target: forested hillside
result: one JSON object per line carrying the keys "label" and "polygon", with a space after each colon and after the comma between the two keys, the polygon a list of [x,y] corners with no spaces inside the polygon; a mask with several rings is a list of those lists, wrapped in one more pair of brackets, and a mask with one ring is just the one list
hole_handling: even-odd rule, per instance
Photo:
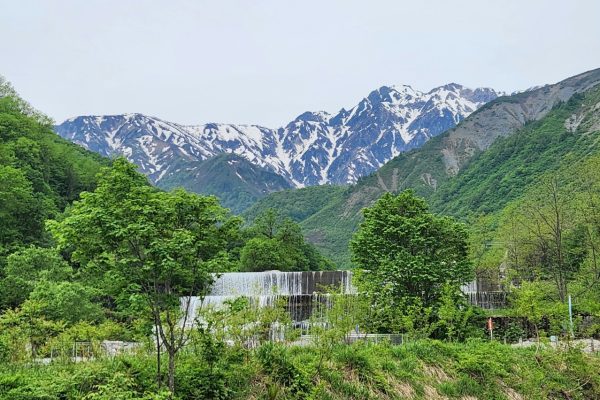
{"label": "forested hillside", "polygon": [[246,209],[267,194],[291,188],[291,184],[283,177],[263,167],[253,164],[246,159],[235,154],[223,153],[202,161],[190,161],[180,160],[177,167],[180,172],[167,176],[159,182],[158,186],[166,190],[182,187],[192,192],[218,196],[221,204],[236,214]]}
{"label": "forested hillside", "polygon": [[95,177],[101,166],[108,165],[108,160],[69,142],[55,134],[46,117],[36,112],[25,102],[16,96],[8,84],[0,82],[0,86],[4,85],[0,94],[0,219],[2,223],[0,227],[0,265],[3,265],[3,257],[15,247],[30,244],[43,244],[48,241],[44,230],[44,220],[55,217],[84,190],[92,190],[95,186]]}
{"label": "forested hillside", "polygon": [[[598,149],[600,91],[596,86],[600,81],[600,70],[594,70],[546,87],[498,99],[481,108],[452,130],[432,139],[420,148],[396,157],[376,172],[343,191],[328,189],[329,201],[319,210],[308,215],[300,222],[307,236],[340,266],[347,269],[350,265],[347,243],[361,218],[360,210],[374,201],[385,192],[398,192],[409,187],[431,202],[433,210],[464,218],[473,213],[500,211],[509,201],[518,197],[543,174],[595,153]],[[275,207],[284,212],[296,201],[294,195],[303,198],[307,193],[302,189],[287,194],[288,204],[280,204],[281,197],[269,196],[254,206],[255,210]]]}

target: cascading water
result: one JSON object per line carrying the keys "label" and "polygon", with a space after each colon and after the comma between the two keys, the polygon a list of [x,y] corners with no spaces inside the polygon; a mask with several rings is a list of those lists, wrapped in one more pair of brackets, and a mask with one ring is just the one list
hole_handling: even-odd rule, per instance
{"label": "cascading water", "polygon": [[[190,297],[189,302],[189,316],[184,325],[191,326],[201,307],[209,306],[217,309],[222,308],[226,301],[230,301],[242,296],[249,298],[252,303],[259,307],[274,306],[279,299],[286,299],[287,308],[293,321],[300,323],[309,319],[314,309],[327,304],[327,295],[323,293],[329,290],[339,290],[339,293],[352,295],[358,292],[352,284],[352,271],[314,271],[294,272],[266,271],[264,272],[237,272],[221,274],[215,281],[209,294],[202,299],[198,297]],[[505,293],[499,288],[479,279],[460,287],[470,303],[488,309],[501,308],[505,303]],[[185,310],[187,298],[182,300],[182,306]]]}
{"label": "cascading water", "polygon": [[[200,308],[209,306],[219,310],[226,302],[242,296],[248,298],[259,307],[273,306],[279,299],[286,299],[287,307],[293,321],[300,322],[309,318],[314,307],[326,302],[326,296],[322,293],[329,290],[336,290],[343,294],[356,294],[356,289],[352,284],[352,271],[312,271],[294,272],[267,271],[263,272],[243,272],[225,273],[219,276],[212,285],[211,292],[202,299],[198,297],[190,297],[189,306],[190,315],[185,324],[192,325]],[[186,299],[182,299],[182,307],[185,308]]]}
{"label": "cascading water", "polygon": [[501,286],[491,280],[477,279],[472,282],[461,287],[461,291],[465,294],[470,304],[486,309],[496,309],[504,307],[506,304],[506,292],[502,290]]}

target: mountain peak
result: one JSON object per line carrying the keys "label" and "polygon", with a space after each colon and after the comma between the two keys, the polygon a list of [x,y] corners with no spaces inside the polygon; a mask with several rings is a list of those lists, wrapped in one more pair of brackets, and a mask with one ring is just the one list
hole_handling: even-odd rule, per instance
{"label": "mountain peak", "polygon": [[423,93],[408,85],[381,86],[349,110],[341,109],[335,116],[323,111],[302,113],[284,127],[272,129],[254,125],[236,125],[211,122],[203,125],[182,125],[137,113],[132,113],[114,116],[86,116],[70,119],[55,128],[60,135],[103,155],[124,154],[155,182],[182,173],[178,165],[180,159],[203,161],[224,153],[228,153],[243,157],[250,162],[281,176],[298,187],[328,183],[345,184],[354,182],[362,176],[367,175],[400,153],[420,146],[426,141],[452,127],[486,102],[496,97],[495,91],[486,88],[470,90],[454,82]]}

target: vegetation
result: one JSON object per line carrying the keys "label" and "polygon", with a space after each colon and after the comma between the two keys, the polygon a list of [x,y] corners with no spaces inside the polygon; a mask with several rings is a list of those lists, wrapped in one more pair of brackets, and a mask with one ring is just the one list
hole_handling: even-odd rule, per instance
{"label": "vegetation", "polygon": [[237,214],[247,209],[258,200],[270,193],[290,188],[291,184],[283,177],[265,168],[253,164],[244,158],[238,155],[226,153],[215,156],[201,162],[181,162],[174,169],[180,170],[177,174],[169,175],[163,178],[158,184],[162,189],[171,190],[178,187],[182,187],[186,190],[201,194],[218,196],[222,205]]}
{"label": "vegetation", "polygon": [[286,190],[270,194],[264,202],[259,201],[243,213],[244,217],[250,221],[252,221],[259,215],[264,213],[270,209],[277,210],[296,222],[300,222],[305,220],[320,210],[334,198],[339,196],[346,191],[347,187],[331,185],[322,185],[320,186],[312,186],[304,188],[291,190]]}
{"label": "vegetation", "polygon": [[2,220],[2,228],[0,232],[0,252],[5,255],[9,250],[21,245],[46,243],[48,238],[44,233],[44,220],[55,216],[64,209],[67,204],[76,198],[81,191],[92,189],[95,183],[95,176],[101,165],[109,164],[99,156],[93,154],[65,141],[52,132],[51,128],[22,113],[20,103],[10,97],[0,98],[0,216]]}
{"label": "vegetation", "polygon": [[[308,239],[341,268],[351,268],[352,264],[347,244],[360,223],[362,208],[370,206],[385,192],[398,193],[408,187],[430,202],[432,211],[457,217],[471,224],[483,215],[498,214],[512,201],[524,196],[528,190],[535,186],[543,175],[561,170],[573,163],[591,157],[599,151],[599,135],[597,105],[600,100],[600,87],[595,87],[581,94],[575,95],[567,102],[559,104],[541,120],[532,122],[513,134],[496,140],[484,153],[473,150],[474,154],[455,177],[446,173],[441,150],[448,132],[430,140],[423,147],[402,154],[387,163],[375,173],[361,179],[354,185],[342,190],[323,188],[315,203],[320,205],[320,209],[313,209],[305,215],[295,213]],[[284,196],[277,193],[260,200],[252,209],[276,208],[284,214],[295,209],[295,201],[308,202],[306,189],[286,192]],[[514,97],[497,99],[494,104]],[[325,197],[329,200],[323,203],[319,200]]]}
{"label": "vegetation", "polygon": [[[370,344],[336,345],[320,374],[315,375],[320,361],[318,349],[310,347],[286,347],[279,345],[265,345],[256,350],[245,351],[224,346],[219,348],[220,356],[215,364],[204,361],[212,348],[207,344],[187,353],[182,353],[176,375],[179,399],[377,399],[433,399],[438,398],[471,399],[594,399],[600,392],[600,360],[574,349],[561,351],[512,348],[506,345],[474,341],[455,343],[432,341],[420,341],[401,346],[391,346],[387,344]],[[152,358],[140,354],[78,363],[64,363],[33,367],[0,365],[0,398],[13,400],[26,399],[167,399],[169,394],[158,389],[153,378],[154,364]]]}
{"label": "vegetation", "polygon": [[[175,355],[187,342],[186,331],[178,329],[180,314],[180,298],[207,294],[213,279],[212,272],[218,272],[216,258],[226,259],[227,245],[237,233],[240,220],[228,217],[226,211],[220,207],[215,197],[202,197],[179,190],[169,193],[159,191],[149,185],[144,177],[136,172],[136,168],[123,159],[117,159],[111,169],[104,170],[100,175],[95,192],[82,194],[82,199],[74,203],[67,216],[59,222],[49,221],[48,225],[61,250],[71,252],[71,261],[82,265],[82,273],[98,274],[101,280],[116,278],[118,282],[127,282],[129,295],[140,295],[146,302],[157,331],[157,346],[164,345],[168,355],[168,387],[174,392]],[[183,319],[194,318],[188,315],[190,308],[187,303]]]}
{"label": "vegetation", "polygon": [[255,219],[254,224],[250,226],[246,233],[250,238],[241,250],[240,257],[240,268],[244,271],[264,271],[271,270],[294,271],[311,271],[333,269],[333,264],[319,253],[312,244],[306,242],[302,233],[300,226],[289,218],[283,218],[274,209],[269,209]]}
{"label": "vegetation", "polygon": [[371,207],[364,210],[364,219],[350,244],[354,262],[362,269],[358,275],[358,287],[368,298],[377,315],[370,315],[371,331],[395,332],[404,328],[403,323],[408,311],[416,307],[432,318],[436,317],[434,310],[438,306],[445,291],[458,292],[461,285],[472,280],[472,270],[467,253],[467,233],[465,227],[446,217],[438,217],[430,213],[424,200],[415,196],[412,191],[408,190],[396,196],[385,194]]}
{"label": "vegetation", "polygon": [[[377,190],[368,185],[382,176],[369,176],[351,188],[328,187],[304,190],[287,215],[262,204],[252,209],[253,222],[246,227],[213,197],[154,188],[123,158],[109,163],[58,139],[37,112],[10,96],[0,98],[0,268],[0,398],[13,399],[316,399],[375,398],[584,399],[600,397],[600,358],[575,347],[570,339],[600,334],[600,156],[595,154],[599,120],[597,115],[598,89],[556,107],[546,118],[520,132],[535,143],[528,148],[503,139],[477,158],[458,176],[428,195],[436,207],[469,219],[469,226],[431,212],[421,192],[386,186],[382,179]],[[301,228],[309,229],[309,240],[325,244],[340,261],[350,232],[358,227],[350,246],[357,273],[358,294],[351,296],[324,289],[310,319],[301,326],[292,323],[285,300],[257,308],[255,299],[234,298],[217,310],[201,302],[192,306],[190,296],[205,296],[218,272],[277,269],[297,271],[334,268],[304,237]],[[485,337],[486,312],[467,303],[459,287],[473,278],[473,273],[490,272],[509,292],[509,307],[493,316],[503,324],[495,341]],[[532,331],[539,344],[530,350],[501,344],[529,336]],[[106,349],[106,340],[131,341],[130,350],[115,356]],[[548,335],[559,335],[566,345],[556,348],[542,345]],[[294,201],[294,191],[275,196],[281,206]],[[519,165],[525,165],[522,180],[510,174]],[[310,341],[297,343],[302,329],[309,331]],[[574,319],[568,319],[567,300],[573,300]],[[357,211],[367,202],[362,223]],[[561,162],[549,163],[552,156],[561,156]],[[502,181],[505,173],[515,184]]]}
{"label": "vegetation", "polygon": [[[588,157],[598,151],[598,139],[600,132],[597,128],[593,128],[594,122],[598,117],[593,109],[600,101],[600,87],[583,94],[574,95],[567,103],[558,104],[542,121],[531,122],[516,134],[498,140],[487,150],[474,157],[469,164],[458,176],[439,188],[431,197],[432,207],[441,212],[462,217],[475,213],[488,213],[500,211],[511,201],[523,195],[527,189],[536,184],[542,175],[557,171],[563,166],[575,161]],[[579,126],[570,128],[565,126],[571,118],[581,118]]]}

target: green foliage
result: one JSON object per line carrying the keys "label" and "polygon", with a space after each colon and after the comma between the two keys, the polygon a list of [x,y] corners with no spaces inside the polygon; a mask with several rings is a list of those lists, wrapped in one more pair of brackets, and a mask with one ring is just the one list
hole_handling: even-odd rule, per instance
{"label": "green foliage", "polygon": [[293,340],[295,336],[291,326],[290,314],[286,311],[287,299],[282,298],[272,304],[261,306],[247,297],[239,297],[234,299],[225,301],[224,307],[220,309],[215,309],[209,306],[199,310],[199,318],[202,322],[198,328],[199,343],[205,354],[216,344],[210,342],[209,337],[218,344],[226,341],[235,348],[242,350],[254,346],[255,344],[277,339],[278,334],[285,331],[285,340]]}
{"label": "green foliage", "polygon": [[103,317],[103,312],[101,307],[94,299],[96,291],[77,282],[67,282],[69,281],[57,282],[41,281],[35,287],[28,298],[23,305],[24,310],[32,303],[36,304],[39,314],[52,321],[60,321],[71,324],[81,321],[96,322],[100,321]]}
{"label": "green foliage", "polygon": [[[186,342],[187,332],[180,329],[178,321],[181,316],[180,298],[195,295],[206,295],[214,279],[212,273],[217,271],[218,263],[226,257],[225,253],[230,241],[237,236],[241,220],[229,216],[228,211],[219,206],[216,198],[194,195],[179,189],[169,193],[159,191],[149,185],[145,177],[138,173],[135,167],[122,158],[114,161],[112,168],[104,169],[99,176],[98,186],[94,192],[83,193],[81,200],[74,203],[67,216],[62,221],[49,221],[48,225],[60,248],[71,253],[71,260],[80,264],[90,273],[112,277],[129,283],[129,288],[134,290],[147,301],[151,314],[147,316],[154,322],[169,358],[169,389],[174,393],[175,356]],[[182,318],[188,318],[189,307],[183,307],[187,311]]]}
{"label": "green foliage", "polygon": [[[322,374],[313,377],[321,356],[314,347],[288,347],[266,343],[247,357],[235,357],[236,350],[226,347],[222,349],[220,360],[212,370],[194,353],[181,353],[176,378],[181,389],[176,398],[182,400],[204,398],[227,399],[357,399],[401,398],[429,399],[442,397],[488,399],[523,398],[534,400],[559,399],[567,392],[570,399],[595,399],[600,395],[600,361],[597,356],[586,354],[576,349],[554,350],[546,347],[522,349],[487,341],[473,340],[466,343],[456,343],[433,341],[418,341],[399,346],[359,343],[336,347]],[[141,354],[77,363],[56,363],[44,366],[26,365],[17,367],[0,364],[0,399],[133,399],[162,399],[169,394],[159,391],[152,373],[153,360]]]}
{"label": "green foliage", "polygon": [[290,358],[287,348],[283,346],[271,343],[267,343],[258,349],[257,357],[263,370],[278,384],[282,386],[287,393],[289,393],[291,398],[300,399],[305,398],[310,384],[309,378],[305,372],[294,364]]}
{"label": "green foliage", "polygon": [[228,153],[217,155],[204,161],[188,162],[180,161],[177,174],[168,175],[159,181],[158,186],[166,190],[171,190],[178,187],[200,194],[217,196],[223,206],[229,208],[235,214],[242,212],[269,193],[291,188],[291,184],[283,177],[265,168],[256,165],[238,155]]}
{"label": "green foliage", "polygon": [[341,196],[346,191],[346,187],[330,185],[322,185],[320,186],[313,186],[299,189],[285,190],[273,193],[258,201],[243,213],[244,216],[247,220],[252,221],[269,210],[274,209],[296,222],[301,222],[307,219],[321,209],[333,199]]}
{"label": "green foliage", "polygon": [[484,316],[475,308],[467,303],[463,295],[458,288],[445,284],[437,311],[437,319],[433,336],[439,338],[443,338],[452,341],[456,340],[463,341],[469,338],[480,336],[482,332],[478,327],[484,326]]}
{"label": "green foliage", "polygon": [[283,218],[272,209],[268,209],[256,218],[253,225],[249,227],[247,234],[252,237],[245,244],[240,253],[240,268],[244,271],[263,271],[270,270],[293,271],[321,270],[332,269],[331,263],[321,255],[311,244],[306,242],[302,233],[300,226],[289,218]]}
{"label": "green foliage", "polygon": [[462,216],[477,212],[488,213],[500,210],[512,200],[519,197],[543,175],[559,169],[566,160],[577,160],[597,150],[597,131],[586,132],[585,124],[572,131],[567,130],[565,121],[577,113],[579,117],[593,115],[593,108],[600,98],[600,89],[596,88],[591,90],[584,95],[575,95],[566,103],[559,104],[542,120],[528,124],[516,134],[497,140],[490,148],[474,157],[460,173],[446,185],[441,186],[431,198],[433,208],[448,214]]}
{"label": "green foliage", "polygon": [[[311,192],[304,189],[270,195],[256,204],[255,209],[273,207],[283,213],[295,213],[295,202],[310,203],[310,197],[314,192],[316,208],[308,207],[311,212],[298,218],[308,239],[313,243],[340,268],[350,268],[352,264],[346,245],[361,221],[361,208],[369,206],[385,192],[396,193],[407,188],[430,201],[432,210],[461,218],[472,218],[501,211],[510,201],[517,199],[538,182],[540,177],[598,152],[598,118],[595,106],[600,98],[600,87],[595,87],[582,94],[575,95],[568,102],[559,104],[541,120],[529,124],[507,137],[498,139],[485,151],[480,152],[473,148],[461,148],[463,144],[448,142],[448,132],[431,139],[420,148],[399,155],[370,176],[361,178],[356,184],[338,192],[328,189]],[[460,147],[457,152],[463,152],[466,158],[457,175],[448,174],[442,151],[447,148],[454,149],[454,145]],[[502,102],[520,102],[525,95],[500,98],[493,103],[497,105]],[[580,123],[573,128],[566,128],[575,121]],[[495,262],[491,258],[483,262]],[[464,146],[470,146],[467,139]]]}
{"label": "green foliage", "polygon": [[241,252],[240,261],[242,270],[247,271],[259,271],[278,270],[284,267],[284,270],[287,266],[283,262],[285,255],[281,249],[278,241],[274,239],[262,238],[251,238],[245,245]]}
{"label": "green foliage", "polygon": [[[61,211],[83,191],[93,189],[95,185],[95,176],[100,167],[109,164],[107,160],[64,140],[54,133],[47,121],[12,93],[0,93],[0,219],[2,223],[0,230],[0,251],[4,252],[25,244],[48,244],[48,238],[44,231],[44,219],[55,217]],[[5,254],[0,254],[0,267],[3,263],[1,257]]]}
{"label": "green foliage", "polygon": [[10,307],[11,308],[18,307],[29,295],[39,281],[57,282],[69,280],[73,270],[56,251],[52,249],[33,247],[27,247],[8,256],[4,273],[4,278],[0,283],[0,308]]}
{"label": "green foliage", "polygon": [[[472,271],[467,255],[467,236],[465,228],[448,217],[439,217],[430,213],[424,200],[415,196],[412,191],[406,191],[397,196],[386,194],[379,199],[373,207],[364,210],[365,218],[350,244],[354,261],[363,271],[357,276],[359,288],[367,293],[374,308],[389,307],[392,314],[400,315],[402,309],[414,302],[425,308],[436,305],[443,293],[446,284],[456,288],[472,279]],[[390,330],[396,324],[391,320],[380,322]]]}

